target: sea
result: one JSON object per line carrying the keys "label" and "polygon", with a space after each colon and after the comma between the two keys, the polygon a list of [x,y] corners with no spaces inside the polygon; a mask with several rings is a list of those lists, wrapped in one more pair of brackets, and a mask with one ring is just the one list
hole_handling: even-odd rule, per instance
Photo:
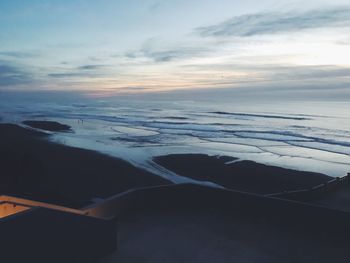
{"label": "sea", "polygon": [[72,132],[51,132],[50,139],[55,142],[75,147],[98,151],[127,161],[138,167],[157,174],[176,183],[192,181],[169,171],[153,162],[153,157],[163,155],[197,153],[218,156],[231,156],[243,160],[249,160],[265,164],[298,170],[323,173],[333,177],[341,177],[350,172],[350,102],[339,100],[308,101],[292,100],[259,100],[221,99],[207,97],[203,99],[197,100],[190,96],[132,96],[115,96],[44,93],[23,96],[19,93],[2,94],[0,96],[0,122],[5,123],[13,123],[25,126],[21,121],[28,120],[48,120],[67,124],[72,127]]}

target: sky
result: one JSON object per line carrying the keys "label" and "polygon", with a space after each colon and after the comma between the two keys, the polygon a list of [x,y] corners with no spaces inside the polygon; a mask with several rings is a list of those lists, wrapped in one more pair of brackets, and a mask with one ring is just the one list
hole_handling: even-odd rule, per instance
{"label": "sky", "polygon": [[256,86],[291,89],[303,86],[323,89],[337,89],[349,92],[350,72],[350,5],[348,0],[307,0],[301,1],[279,0],[166,0],[162,1],[152,0],[94,0],[0,0],[0,90],[26,90],[84,91],[99,94],[156,92],[173,90],[235,88]]}

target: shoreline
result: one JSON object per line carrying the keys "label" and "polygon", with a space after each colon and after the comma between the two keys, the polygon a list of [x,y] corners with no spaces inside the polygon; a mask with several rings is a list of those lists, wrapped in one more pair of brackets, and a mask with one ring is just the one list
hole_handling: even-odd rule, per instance
{"label": "shoreline", "polygon": [[[48,140],[48,135],[39,131],[25,128],[12,124],[0,124],[0,141],[3,146],[0,152],[0,157],[2,161],[3,181],[1,189],[2,194],[13,194],[26,198],[30,198],[76,208],[89,206],[95,202],[135,188],[173,184],[171,182],[157,175],[134,166],[126,161],[95,151],[82,149],[56,143]],[[162,167],[181,176],[197,181],[201,184],[206,181],[230,189],[260,194],[270,194],[313,187],[319,184],[329,181],[332,177],[322,174],[292,170],[274,166],[269,166],[250,161],[241,161],[235,158],[226,156],[211,156],[204,154],[171,154],[156,157],[152,160]],[[13,179],[9,174],[14,174]],[[46,124],[51,124],[48,120]]]}

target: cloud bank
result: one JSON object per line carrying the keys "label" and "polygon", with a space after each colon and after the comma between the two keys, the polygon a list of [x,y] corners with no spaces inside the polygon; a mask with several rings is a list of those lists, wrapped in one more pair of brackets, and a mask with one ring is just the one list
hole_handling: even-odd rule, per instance
{"label": "cloud bank", "polygon": [[31,82],[31,78],[29,74],[24,72],[20,69],[14,66],[5,64],[0,62],[0,86],[7,86],[18,85],[27,83]]}
{"label": "cloud bank", "polygon": [[301,12],[270,12],[250,14],[238,16],[232,18],[219,24],[196,28],[195,31],[200,35],[204,37],[227,37],[231,36],[242,37],[246,37],[269,34],[285,33],[309,29],[313,29],[327,27],[350,26],[350,7],[343,8],[336,8],[312,10]]}

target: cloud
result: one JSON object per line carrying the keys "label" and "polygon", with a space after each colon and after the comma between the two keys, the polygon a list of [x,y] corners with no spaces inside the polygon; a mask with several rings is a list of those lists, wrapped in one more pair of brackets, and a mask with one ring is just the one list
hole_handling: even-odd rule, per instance
{"label": "cloud", "polygon": [[5,64],[0,62],[0,86],[10,86],[24,84],[31,82],[32,80],[31,76],[29,74],[14,66]]}
{"label": "cloud", "polygon": [[[201,55],[210,51],[210,47],[201,45],[201,46],[196,45],[189,43],[183,44],[177,43],[175,46],[174,43],[166,43],[162,39],[154,37],[146,40],[139,49],[132,51],[128,51],[121,56],[128,59],[136,59],[134,60],[143,59],[147,59],[157,63],[168,62],[192,58]],[[112,55],[112,57],[119,57],[119,55]]]}
{"label": "cloud", "polygon": [[[254,58],[251,61],[243,64],[237,62],[198,64],[190,64],[182,66],[182,67],[190,72],[195,72],[199,76],[204,76],[204,80],[208,82],[209,84],[215,81],[217,85],[254,83],[259,84],[273,83],[277,84],[288,83],[300,83],[297,85],[302,85],[306,81],[316,83],[332,83],[332,85],[343,83],[350,83],[350,67],[331,65],[307,65],[273,64],[255,63]],[[211,75],[211,80],[207,76],[209,71]],[[248,60],[243,57],[242,61]]]}
{"label": "cloud", "polygon": [[243,15],[234,17],[233,18],[216,25],[196,28],[195,32],[204,37],[227,37],[231,36],[248,37],[258,35],[272,34],[293,32],[301,30],[328,27],[350,26],[350,7],[339,8],[321,9],[306,11],[302,12],[298,11],[292,12],[269,12]]}
{"label": "cloud", "polygon": [[342,39],[344,40],[337,41],[336,44],[341,45],[350,45],[350,39]]}
{"label": "cloud", "polygon": [[193,57],[193,56],[198,54],[200,50],[194,49],[181,49],[175,50],[177,49],[159,51],[155,51],[147,49],[143,49],[142,52],[144,56],[152,59],[156,62],[167,62],[175,60]]}
{"label": "cloud", "polygon": [[293,67],[285,67],[275,68],[274,72],[276,72],[273,76],[273,80],[288,79],[294,80],[313,79],[336,79],[340,80],[342,78],[350,78],[350,68],[346,67],[330,66],[295,66]]}
{"label": "cloud", "polygon": [[91,78],[100,76],[105,74],[98,70],[105,68],[107,66],[105,65],[98,65],[86,64],[88,65],[84,65],[69,69],[67,69],[63,72],[59,72],[51,73],[48,74],[48,77],[57,78],[70,78],[83,77],[87,77]]}
{"label": "cloud", "polygon": [[154,12],[160,9],[162,5],[162,2],[156,2],[154,3],[149,6],[149,10],[152,12]]}
{"label": "cloud", "polygon": [[197,48],[185,47],[177,49],[162,49],[156,50],[153,48],[149,47],[145,47],[136,52],[129,52],[125,54],[125,57],[132,59],[140,58],[141,57],[150,59],[154,61],[155,62],[167,62],[174,61],[182,59],[186,59],[194,57],[204,53],[208,51],[207,49],[201,48]]}
{"label": "cloud", "polygon": [[136,86],[126,86],[124,87],[118,87],[117,91],[127,92],[140,91],[152,90],[152,87],[148,87]]}
{"label": "cloud", "polygon": [[79,72],[73,71],[71,72],[64,72],[54,73],[50,73],[47,75],[48,77],[57,78],[93,78],[101,76],[103,74],[99,74],[94,72]]}
{"label": "cloud", "polygon": [[81,66],[80,66],[76,69],[81,70],[95,70],[100,69],[106,66],[104,65],[83,65]]}
{"label": "cloud", "polygon": [[[126,54],[125,52],[125,57],[132,59],[137,58],[137,52],[127,52]],[[117,57],[120,55],[112,55],[112,57]]]}
{"label": "cloud", "polygon": [[16,51],[0,51],[0,56],[8,57],[13,58],[29,58],[33,57],[33,54],[24,52]]}
{"label": "cloud", "polygon": [[81,77],[86,75],[87,74],[83,74],[76,72],[70,72],[66,73],[52,73],[48,74],[49,77],[58,78],[62,78],[77,77]]}

